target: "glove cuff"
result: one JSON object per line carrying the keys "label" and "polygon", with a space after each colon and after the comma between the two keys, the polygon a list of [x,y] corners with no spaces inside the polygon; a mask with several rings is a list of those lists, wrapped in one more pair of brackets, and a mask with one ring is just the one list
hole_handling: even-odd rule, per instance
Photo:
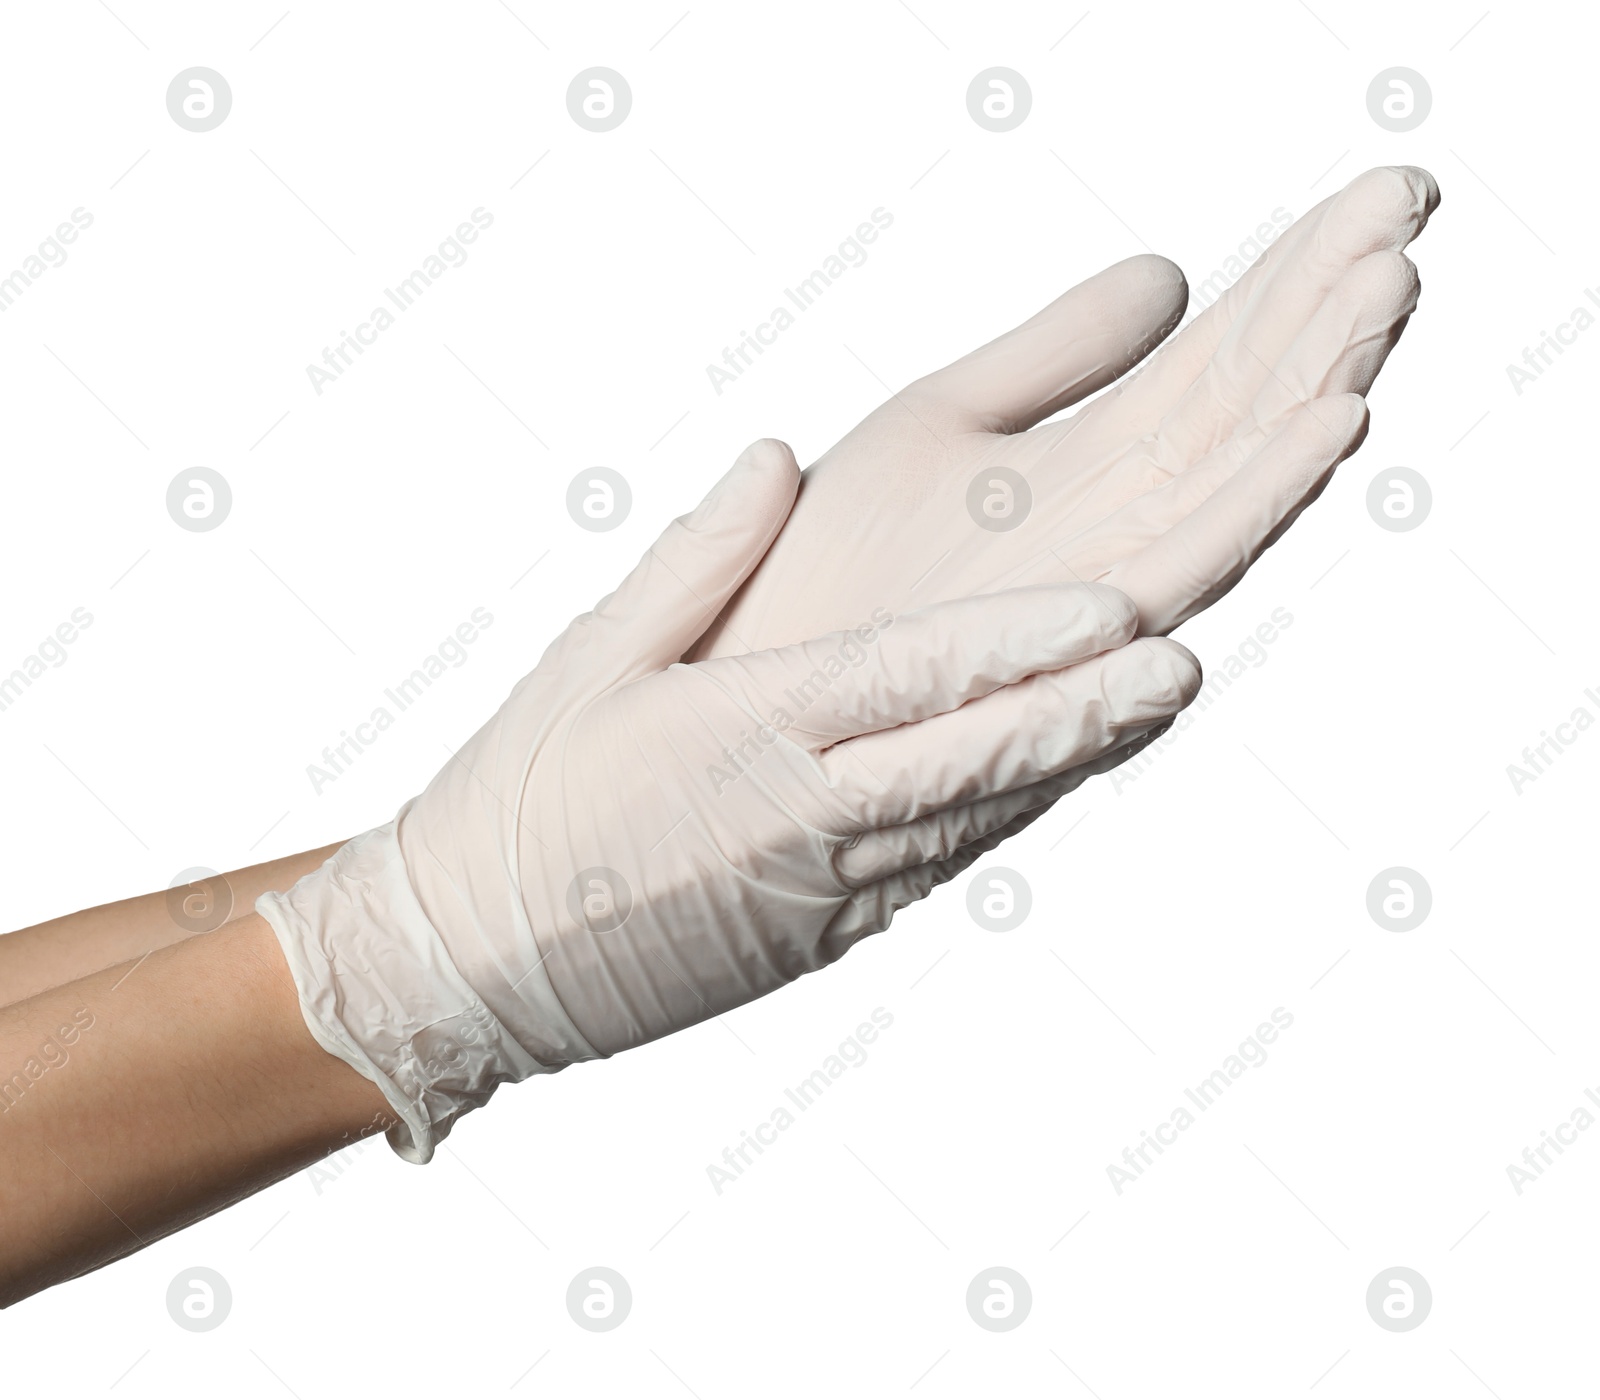
{"label": "glove cuff", "polygon": [[254,907],[273,928],[293,975],[305,1024],[320,1045],[377,1085],[401,1121],[387,1132],[391,1147],[405,1160],[423,1165],[460,1116],[484,1104],[499,1085],[550,1070],[525,1052],[463,978],[413,892],[391,822],[349,841],[317,870],[285,892],[262,894]]}

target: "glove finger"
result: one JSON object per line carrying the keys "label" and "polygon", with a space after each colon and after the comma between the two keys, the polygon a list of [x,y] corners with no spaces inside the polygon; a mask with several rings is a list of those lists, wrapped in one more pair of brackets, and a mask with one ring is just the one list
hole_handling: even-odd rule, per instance
{"label": "glove finger", "polygon": [[1294,259],[1297,249],[1314,234],[1337,194],[1329,196],[1302,216],[1255,260],[1240,278],[1226,288],[1150,360],[1080,412],[1067,419],[1037,428],[1028,436],[1041,440],[1041,450],[1052,451],[1068,436],[1073,436],[1077,455],[1111,464],[1127,442],[1155,433],[1163,417],[1202,374],[1221,341],[1271,271]]}
{"label": "glove finger", "polygon": [[798,490],[800,474],[791,449],[780,441],[766,438],[750,445],[692,512],[673,521],[615,591],[571,624],[545,655],[548,664],[583,669],[592,686],[603,688],[649,674],[679,660],[706,629],[759,562],[784,525]]}
{"label": "glove finger", "polygon": [[1160,425],[1159,436],[1169,468],[1176,471],[1202,458],[1231,434],[1276,370],[1276,366],[1348,270],[1375,252],[1400,250],[1414,238],[1437,200],[1437,189],[1427,173],[1406,168],[1381,168],[1357,177],[1329,206],[1314,237],[1307,240],[1295,258],[1268,273],[1219,344],[1204,372]]}
{"label": "glove finger", "polygon": [[857,832],[915,821],[935,812],[1010,792],[1100,757],[1140,733],[1180,712],[1197,694],[1202,674],[1194,656],[1178,644],[1155,639],[1108,653],[1060,671],[1030,677],[945,714],[836,745],[817,757],[818,768],[841,809],[835,814],[836,830]]}
{"label": "glove finger", "polygon": [[1224,595],[1322,489],[1334,467],[1358,448],[1369,426],[1365,400],[1353,393],[1316,400],[1302,408],[1241,469],[1233,470],[1221,459],[1205,471],[1186,472],[1161,489],[1177,497],[1173,509],[1182,517],[1144,549],[1107,570],[1104,580],[1126,591],[1140,606],[1142,635],[1164,635]]}
{"label": "glove finger", "polygon": [[1276,366],[1230,440],[1240,463],[1262,445],[1299,407],[1314,400],[1344,393],[1367,394],[1420,300],[1420,280],[1415,265],[1400,251],[1384,249],[1365,257],[1347,271]]}
{"label": "glove finger", "polygon": [[[1251,409],[1226,441],[1178,475],[1214,476],[1218,470],[1231,475],[1301,408],[1315,399],[1346,393],[1366,393],[1417,305],[1419,286],[1415,267],[1404,254],[1386,250],[1367,256],[1347,271],[1268,378]],[[1132,543],[1142,544],[1178,522],[1177,508],[1193,509],[1193,493],[1160,489],[1175,478],[1152,441],[1134,447],[1104,482],[1101,504],[1108,516],[1154,493],[1146,508],[1134,505],[1141,529]],[[1120,529],[1096,532],[1115,542],[1115,557],[1102,545],[1102,559],[1071,555],[1078,575],[1093,578],[1133,552]]]}
{"label": "glove finger", "polygon": [[938,603],[895,618],[880,608],[869,625],[769,651],[697,662],[692,668],[736,700],[744,716],[782,731],[786,739],[816,753],[846,739],[940,715],[1036,673],[1057,670],[1122,646],[1132,635],[1137,618],[1130,602],[1112,589],[1082,584],[1049,584]]}
{"label": "glove finger", "polygon": [[1292,341],[1348,267],[1380,249],[1402,250],[1421,233],[1440,198],[1431,173],[1416,167],[1379,167],[1363,173],[1296,222],[1250,269],[1141,370],[1074,418],[1036,430],[1046,453],[1070,433],[1075,461],[1116,461],[1128,443],[1154,434],[1160,438],[1160,460],[1169,474],[1182,470],[1221,441],[1253,400],[1266,371]]}
{"label": "glove finger", "polygon": [[1187,287],[1180,268],[1165,258],[1150,253],[1121,261],[1073,287],[1021,325],[908,387],[904,396],[914,401],[929,396],[957,414],[956,430],[1011,433],[1023,430],[1108,385],[1146,357],[1177,326],[1187,302]]}
{"label": "glove finger", "polygon": [[831,962],[842,956],[856,941],[887,929],[894,915],[901,909],[926,897],[933,889],[959,876],[982,856],[1033,823],[1049,809],[1046,805],[1018,815],[1004,826],[968,844],[949,857],[915,866],[854,891],[831,921],[822,941]]}
{"label": "glove finger", "polygon": [[1023,787],[911,821],[865,833],[834,852],[834,870],[846,885],[861,887],[917,865],[942,860],[957,853],[963,847],[995,832],[1023,813],[1047,808],[1094,776],[1121,765],[1163,735],[1171,726],[1170,719],[1149,727],[1133,740],[1098,758]]}

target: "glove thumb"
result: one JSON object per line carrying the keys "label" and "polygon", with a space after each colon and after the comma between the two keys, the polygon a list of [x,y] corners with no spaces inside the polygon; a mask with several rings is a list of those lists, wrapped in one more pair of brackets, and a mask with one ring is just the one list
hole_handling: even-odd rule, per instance
{"label": "glove thumb", "polygon": [[[692,512],[673,521],[617,589],[569,627],[558,649],[579,653],[603,672],[592,679],[607,686],[625,683],[678,662],[715,619],[763,557],[785,523],[799,488],[800,472],[790,446],[776,439],[762,439],[750,445]],[[560,658],[564,666],[577,659],[571,654]]]}

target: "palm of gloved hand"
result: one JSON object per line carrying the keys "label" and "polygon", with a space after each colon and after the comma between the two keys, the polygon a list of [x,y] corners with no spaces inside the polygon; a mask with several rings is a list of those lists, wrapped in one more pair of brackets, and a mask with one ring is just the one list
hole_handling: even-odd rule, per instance
{"label": "palm of gloved hand", "polygon": [[1320,490],[1333,467],[1358,446],[1366,428],[1365,395],[1417,302],[1416,270],[1400,251],[1421,231],[1439,198],[1431,175],[1411,167],[1371,170],[1300,219],[1249,272],[1136,374],[1068,420],[1035,424],[1122,376],[1168,334],[1184,311],[1185,285],[1177,267],[1155,255],[1129,259],[1068,292],[1023,326],[893,396],[807,470],[798,506],[764,561],[690,655],[719,656],[783,644],[853,624],[877,605],[898,610],[1022,583],[1067,579],[1105,580],[1135,598],[1144,634],[1163,634],[1222,595]]}

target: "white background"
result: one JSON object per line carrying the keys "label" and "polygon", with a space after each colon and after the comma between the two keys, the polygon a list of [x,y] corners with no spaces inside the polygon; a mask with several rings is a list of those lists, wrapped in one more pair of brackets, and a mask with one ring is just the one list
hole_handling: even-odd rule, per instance
{"label": "white background", "polygon": [[[1426,164],[1445,201],[1417,246],[1423,304],[1372,396],[1373,432],[1318,505],[1230,597],[1179,635],[1214,668],[1280,606],[1294,621],[1250,671],[1119,794],[1102,777],[994,857],[1032,885],[1032,916],[1009,935],[974,928],[961,879],[820,977],[642,1051],[505,1091],[420,1170],[371,1145],[328,1181],[303,1174],[131,1259],[5,1313],[7,1389],[42,1394],[330,1396],[360,1391],[719,1397],[764,1394],[1262,1395],[1567,1395],[1591,1363],[1599,1131],[1586,1134],[1518,1197],[1505,1169],[1600,1084],[1592,904],[1594,732],[1517,796],[1505,768],[1600,683],[1591,622],[1596,331],[1518,396],[1505,370],[1599,285],[1586,59],[1597,34],[1577,8],[1367,4],[1060,6],[879,0],[785,6],[649,4],[294,7],[192,6],[77,1],[7,10],[5,270],[81,206],[94,225],[0,317],[7,453],[0,670],[9,671],[78,606],[95,617],[68,657],[0,716],[7,927],[342,838],[388,818],[490,712],[565,620],[588,607],[755,436],[782,436],[809,462],[883,396],[861,362],[899,384],[992,337],[1097,268],[1148,246],[1204,279],[1280,205],[1296,216],[1371,164]],[[305,768],[478,606],[495,616],[470,658],[319,796]],[[704,369],[880,205],[895,223],[797,326],[720,397]],[[319,397],[304,370],[479,205],[495,220],[458,266]],[[1268,1057],[1119,1197],[1105,1171],[1278,1006],[1295,1017]],[[895,1018],[868,1056],[719,1197],[705,1171],[878,1006]],[[587,535],[564,512],[567,481],[594,464],[622,471],[636,500],[622,529]],[[567,1282],[593,1264],[628,1277],[634,1312],[616,1332],[581,1332],[565,1312]],[[229,479],[234,512],[214,533],[184,533],[165,513],[167,482],[197,464]],[[167,1283],[194,1264],[221,1271],[235,1298],[225,1325],[195,1336],[168,1320]],[[594,64],[625,74],[635,107],[620,129],[592,135],[567,116],[567,82]],[[992,64],[1021,71],[1035,95],[1027,122],[996,136],[967,116],[967,82]],[[974,1273],[1001,1264],[1030,1280],[1032,1315],[1003,1335],[973,1325],[963,1300]],[[1388,534],[1366,512],[1367,483],[1398,464],[1429,479],[1435,507],[1421,529]],[[1394,1335],[1368,1318],[1367,1283],[1395,1264],[1422,1272],[1435,1298],[1423,1327]],[[235,103],[223,126],[193,135],[167,116],[167,83],[192,64],[221,71]],[[1367,83],[1395,64],[1426,75],[1435,107],[1418,130],[1394,135],[1368,117]],[[1421,928],[1398,935],[1368,917],[1367,884],[1396,864],[1424,874],[1435,903]]]}

